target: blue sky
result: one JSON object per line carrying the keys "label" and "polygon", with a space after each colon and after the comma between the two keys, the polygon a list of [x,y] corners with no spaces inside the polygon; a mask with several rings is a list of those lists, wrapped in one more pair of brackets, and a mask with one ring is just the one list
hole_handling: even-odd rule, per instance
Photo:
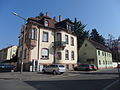
{"label": "blue sky", "polygon": [[12,11],[16,12],[23,17],[27,19],[29,17],[34,17],[38,15],[41,11],[45,14],[48,10],[49,16],[54,17],[55,15],[58,19],[59,14],[63,16],[63,19],[68,18],[69,18],[74,21],[74,17],[77,17],[78,20],[82,21],[83,24],[87,24],[86,30],[90,30],[94,28],[96,28],[98,32],[106,38],[108,38],[108,34],[110,33],[111,34],[116,38],[120,35],[120,0],[0,0],[0,49],[6,47],[10,45],[18,45],[18,38],[20,31],[21,26],[24,22],[24,21],[17,17],[11,14]]}

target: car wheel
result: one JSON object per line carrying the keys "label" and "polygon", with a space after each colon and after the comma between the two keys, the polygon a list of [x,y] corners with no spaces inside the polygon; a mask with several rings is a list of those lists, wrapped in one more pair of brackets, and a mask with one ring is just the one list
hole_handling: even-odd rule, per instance
{"label": "car wheel", "polygon": [[61,74],[65,73],[63,72],[59,73]]}
{"label": "car wheel", "polygon": [[53,74],[54,75],[58,74],[57,73],[54,69]]}
{"label": "car wheel", "polygon": [[45,73],[45,70],[43,68],[42,72]]}

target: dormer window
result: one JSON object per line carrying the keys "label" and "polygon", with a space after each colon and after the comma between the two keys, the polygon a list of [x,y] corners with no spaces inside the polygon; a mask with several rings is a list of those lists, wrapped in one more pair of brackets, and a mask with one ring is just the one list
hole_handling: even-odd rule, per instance
{"label": "dormer window", "polygon": [[71,30],[71,25],[69,24],[67,24],[67,30]]}
{"label": "dormer window", "polygon": [[69,29],[69,25],[67,23],[67,31]]}
{"label": "dormer window", "polygon": [[45,27],[48,27],[48,23],[49,24],[47,20],[46,19],[44,23]]}

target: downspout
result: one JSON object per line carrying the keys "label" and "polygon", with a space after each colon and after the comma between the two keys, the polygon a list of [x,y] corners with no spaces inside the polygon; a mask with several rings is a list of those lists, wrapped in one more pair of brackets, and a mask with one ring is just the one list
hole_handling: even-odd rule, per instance
{"label": "downspout", "polygon": [[39,50],[40,46],[39,48],[40,42],[40,29],[37,31],[39,31],[38,34],[38,51],[37,58],[39,61]]}
{"label": "downspout", "polygon": [[[55,47],[54,48],[54,59],[53,63],[54,65],[56,63],[55,59],[56,61],[56,56],[55,58],[56,52],[56,47]],[[54,46],[55,46],[55,30],[54,31]]]}

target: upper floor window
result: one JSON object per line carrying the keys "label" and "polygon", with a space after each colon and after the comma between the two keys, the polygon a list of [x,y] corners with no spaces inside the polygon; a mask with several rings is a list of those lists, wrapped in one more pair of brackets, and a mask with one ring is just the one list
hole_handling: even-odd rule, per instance
{"label": "upper floor window", "polygon": [[72,51],[71,54],[71,59],[74,60],[74,51]]}
{"label": "upper floor window", "polygon": [[102,56],[104,56],[104,52],[102,52]]}
{"label": "upper floor window", "polygon": [[67,23],[67,31],[69,29],[69,25]]}
{"label": "upper floor window", "polygon": [[[28,32],[28,34],[27,33],[25,38],[27,39],[27,34],[28,36],[28,39],[36,40],[37,38],[37,30],[35,29],[30,29]],[[25,39],[25,41],[26,41],[26,40]]]}
{"label": "upper floor window", "polygon": [[42,41],[44,42],[48,42],[48,32],[43,32],[43,37]]}
{"label": "upper floor window", "polygon": [[31,39],[36,40],[37,38],[37,30],[36,29],[32,29],[31,38]]}
{"label": "upper floor window", "polygon": [[74,39],[75,38],[71,37],[71,45],[74,46]]}
{"label": "upper floor window", "polygon": [[100,55],[100,51],[98,51],[98,55]]}
{"label": "upper floor window", "polygon": [[65,39],[67,45],[68,43],[68,35],[65,35]]}
{"label": "upper floor window", "polygon": [[44,59],[48,59],[49,57],[49,50],[47,48],[43,48],[42,50],[41,57]]}
{"label": "upper floor window", "polygon": [[67,49],[65,52],[65,59],[68,60],[69,58],[69,51]]}
{"label": "upper floor window", "polygon": [[44,22],[45,27],[48,27],[49,25],[48,21],[46,19]]}
{"label": "upper floor window", "polygon": [[69,24],[67,24],[67,30],[71,30],[72,26]]}
{"label": "upper floor window", "polygon": [[24,59],[26,59],[27,48],[26,50],[25,48],[24,53]]}

